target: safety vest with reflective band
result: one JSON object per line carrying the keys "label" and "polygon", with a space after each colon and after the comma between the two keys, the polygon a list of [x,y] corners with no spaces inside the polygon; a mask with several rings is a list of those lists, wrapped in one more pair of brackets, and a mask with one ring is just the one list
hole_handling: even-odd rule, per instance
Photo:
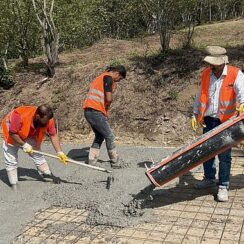
{"label": "safety vest with reflective band", "polygon": [[[83,109],[90,108],[101,112],[106,116],[108,116],[106,109],[106,104],[104,86],[104,76],[111,76],[108,72],[104,72],[94,80],[91,82],[90,87],[87,98],[86,99],[83,106]],[[113,80],[112,87],[112,92],[114,92],[116,87],[115,88],[115,83]]]}
{"label": "safety vest with reflective band", "polygon": [[[236,114],[236,105],[237,105],[235,92],[234,91],[234,83],[236,79],[239,69],[235,67],[227,65],[227,75],[224,77],[220,91],[219,98],[219,112],[218,116],[222,123],[223,122],[227,120]],[[203,121],[204,114],[207,108],[209,95],[210,80],[211,72],[211,68],[207,68],[202,72],[201,81],[201,87],[199,99],[198,104],[198,114],[197,119],[199,122]]]}
{"label": "safety vest with reflective band", "polygon": [[[11,116],[14,111],[18,113],[20,115],[22,123],[22,126],[18,133],[18,134],[24,142],[28,137],[30,130],[31,125],[33,121],[33,119],[37,109],[37,107],[33,106],[21,106],[16,108],[7,115],[6,115],[2,121],[2,130],[5,141],[8,144],[14,144],[14,143],[9,134],[9,127],[11,120]],[[38,132],[35,139],[36,140],[37,148],[39,148],[43,139],[48,128],[54,121],[53,119],[50,119],[47,125],[48,126],[38,128]]]}

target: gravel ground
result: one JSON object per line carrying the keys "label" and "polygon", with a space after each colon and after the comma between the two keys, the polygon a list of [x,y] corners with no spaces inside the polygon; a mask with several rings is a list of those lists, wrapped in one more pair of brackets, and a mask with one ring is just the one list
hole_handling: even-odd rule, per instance
{"label": "gravel ground", "polygon": [[[138,195],[143,198],[140,191],[150,184],[145,174],[144,164],[149,163],[152,159],[157,162],[171,153],[173,149],[119,146],[118,150],[121,156],[123,164],[123,168],[113,170],[112,175],[71,164],[64,166],[53,159],[48,159],[48,161],[53,173],[61,178],[61,184],[53,184],[51,181],[45,182],[40,181],[34,165],[31,161],[29,157],[22,152],[19,153],[19,189],[17,193],[12,192],[7,183],[7,177],[3,162],[3,153],[1,153],[0,184],[0,221],[1,227],[0,234],[2,243],[8,243],[18,235],[25,224],[32,220],[34,213],[40,209],[55,205],[83,208],[90,210],[87,220],[88,224],[102,224],[121,227],[133,225],[146,221],[150,218],[149,210],[141,210],[141,202],[131,204],[131,201]],[[69,144],[63,146],[64,151],[72,158],[79,161],[84,160],[89,150],[88,146],[81,146]],[[111,169],[106,151],[103,147],[98,166]],[[46,144],[42,146],[44,152],[55,153],[50,145]],[[114,177],[109,190],[107,188],[107,176]],[[144,196],[147,197],[148,191]],[[133,206],[133,211],[130,210]]]}

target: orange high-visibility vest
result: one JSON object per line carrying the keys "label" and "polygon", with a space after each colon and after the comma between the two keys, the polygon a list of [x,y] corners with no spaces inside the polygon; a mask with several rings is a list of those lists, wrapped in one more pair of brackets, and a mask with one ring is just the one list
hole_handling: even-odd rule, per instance
{"label": "orange high-visibility vest", "polygon": [[[108,72],[104,72],[94,80],[91,82],[90,87],[87,98],[85,100],[83,107],[83,109],[90,108],[101,112],[106,116],[108,116],[106,109],[106,104],[104,86],[104,80],[103,82],[104,76],[111,76]],[[112,92],[114,92],[116,87],[115,88],[115,83],[113,80],[112,87]]]}
{"label": "orange high-visibility vest", "polygon": [[[18,134],[24,142],[28,137],[29,133],[32,122],[37,109],[37,107],[33,106],[21,106],[16,108],[3,118],[1,126],[2,126],[2,130],[5,142],[8,144],[14,144],[14,143],[9,134],[9,125],[11,121],[11,115],[14,111],[18,113],[20,115],[22,123],[22,126]],[[39,148],[47,130],[47,128],[55,121],[51,118],[48,123],[45,127],[38,128],[38,133],[36,136],[37,148]]]}
{"label": "orange high-visibility vest", "polygon": [[[237,104],[236,99],[236,95],[234,91],[234,83],[236,79],[239,69],[235,67],[228,65],[227,66],[227,75],[224,77],[219,96],[219,112],[218,116],[222,123],[223,122],[227,120],[236,114],[236,108]],[[203,120],[204,114],[207,108],[208,104],[210,80],[211,72],[211,68],[207,68],[202,72],[200,93],[198,107],[198,114],[197,118],[198,122],[204,121]]]}

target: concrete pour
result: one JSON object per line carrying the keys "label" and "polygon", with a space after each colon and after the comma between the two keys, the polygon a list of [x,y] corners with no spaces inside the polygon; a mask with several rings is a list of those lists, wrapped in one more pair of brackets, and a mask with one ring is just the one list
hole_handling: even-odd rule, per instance
{"label": "concrete pour", "polygon": [[[150,191],[140,193],[142,190],[149,185],[149,181],[145,175],[145,171],[144,164],[150,162],[152,157],[157,162],[171,153],[173,149],[153,148],[133,147],[119,146],[118,150],[123,160],[125,166],[120,169],[114,169],[112,175],[72,164],[64,166],[53,159],[47,159],[54,175],[61,177],[61,184],[53,184],[51,181],[45,182],[40,181],[34,165],[26,154],[20,152],[19,162],[20,160],[19,168],[20,188],[18,193],[13,193],[7,184],[6,172],[3,163],[3,156],[1,153],[0,184],[0,189],[1,193],[0,198],[0,222],[1,226],[0,235],[4,243],[8,243],[18,235],[25,224],[33,219],[34,211],[54,205],[81,208],[85,208],[90,211],[87,220],[87,224],[96,224],[108,225],[116,227],[123,227],[132,225],[149,220],[150,216],[150,210],[141,209],[141,205],[144,200],[150,196]],[[87,155],[89,148],[75,145],[67,145],[62,148],[72,158],[79,161],[84,160]],[[102,147],[100,161],[97,165],[111,170],[105,148]],[[53,153],[53,148],[49,145],[43,145],[43,152]],[[107,179],[108,175],[114,177],[109,190],[107,188]]]}

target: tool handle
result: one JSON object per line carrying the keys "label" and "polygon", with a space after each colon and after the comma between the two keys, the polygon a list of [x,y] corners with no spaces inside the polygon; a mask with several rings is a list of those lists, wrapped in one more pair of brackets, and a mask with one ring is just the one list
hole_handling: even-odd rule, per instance
{"label": "tool handle", "polygon": [[[82,166],[93,169],[109,173],[113,172],[106,169],[99,167],[87,164],[77,161],[76,161],[72,159],[68,158],[67,162],[68,160],[68,162],[76,164]],[[33,150],[33,152],[41,155],[47,156],[52,158],[59,159],[59,157],[58,156],[43,152],[35,150]]]}

